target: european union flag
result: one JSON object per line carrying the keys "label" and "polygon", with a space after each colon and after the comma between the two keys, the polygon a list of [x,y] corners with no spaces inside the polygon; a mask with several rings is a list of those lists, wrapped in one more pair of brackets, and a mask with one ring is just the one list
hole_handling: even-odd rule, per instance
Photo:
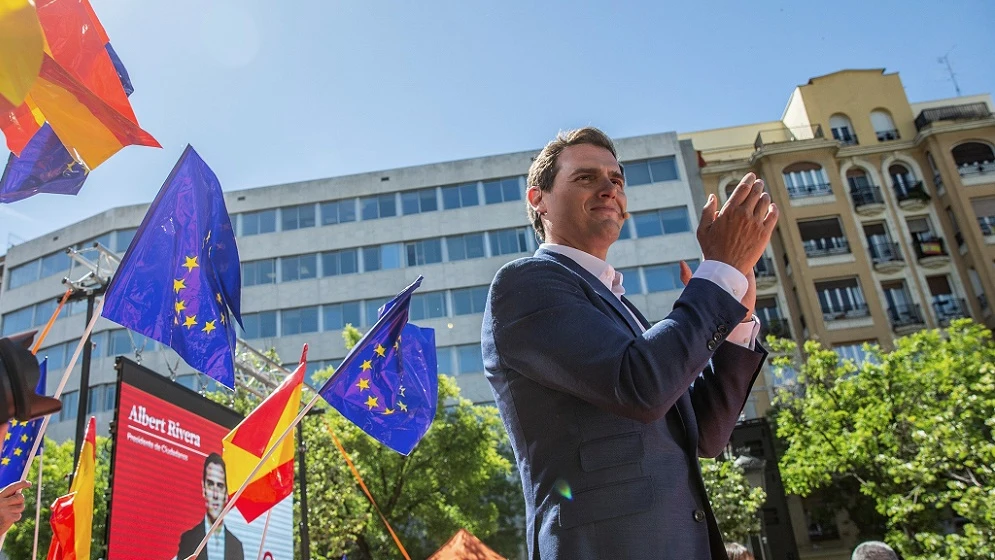
{"label": "european union flag", "polygon": [[[2,445],[2,453],[0,453],[0,489],[12,483],[21,480],[26,467],[27,457],[31,450],[37,437],[43,418],[29,421],[19,421],[14,419],[9,422],[9,429]],[[39,379],[35,392],[40,395],[46,395],[47,357],[39,365]],[[41,454],[41,447],[37,453]]]}
{"label": "european union flag", "polygon": [[361,340],[334,374],[319,391],[323,398],[343,415],[372,437],[401,454],[408,455],[428,430],[436,413],[438,393],[437,360],[434,330],[407,323],[411,295],[421,282],[420,276],[416,281],[383,307],[377,322]]}
{"label": "european union flag", "polygon": [[103,316],[121,325],[171,347],[192,367],[230,388],[234,388],[234,365],[235,331],[231,315],[241,324],[240,307],[240,263],[233,230],[217,177],[189,144],[149,209],[106,292]]}

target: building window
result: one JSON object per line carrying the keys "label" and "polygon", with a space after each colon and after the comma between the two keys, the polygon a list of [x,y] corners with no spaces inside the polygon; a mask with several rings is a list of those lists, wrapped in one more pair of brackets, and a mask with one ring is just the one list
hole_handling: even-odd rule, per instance
{"label": "building window", "polygon": [[131,228],[114,232],[114,237],[115,251],[118,253],[124,253],[129,247],[137,231],[137,228]]}
{"label": "building window", "polygon": [[438,206],[435,187],[412,191],[401,192],[402,211],[404,215],[409,215],[439,210]]}
{"label": "building window", "polygon": [[829,321],[842,318],[867,316],[868,312],[867,305],[856,277],[840,280],[817,282],[815,286],[820,304],[825,320]]}
{"label": "building window", "polygon": [[474,206],[479,205],[479,199],[476,182],[467,184],[442,187],[443,206],[445,210]]}
{"label": "building window", "polygon": [[838,113],[830,116],[830,125],[832,137],[843,145],[854,145],[858,143],[858,139],[850,120],[845,114]]}
{"label": "building window", "polygon": [[440,374],[455,375],[452,356],[453,347],[437,347],[437,357],[438,373]]}
{"label": "building window", "polygon": [[270,209],[256,212],[244,213],[241,215],[242,229],[242,235],[247,236],[276,232],[276,209]]}
{"label": "building window", "polygon": [[356,204],[355,199],[347,199],[343,200],[326,202],[321,204],[322,226],[356,221]]}
{"label": "building window", "polygon": [[832,191],[830,183],[822,166],[811,162],[799,162],[786,167],[783,173],[786,190],[791,198],[832,195]]}
{"label": "building window", "polygon": [[287,231],[306,228],[315,227],[316,223],[315,208],[315,204],[305,204],[303,205],[285,207],[281,208],[282,227],[282,231]]}
{"label": "building window", "polygon": [[263,284],[272,284],[276,282],[276,277],[275,268],[276,264],[275,259],[266,259],[255,261],[249,261],[242,263],[242,285],[245,287]]}
{"label": "building window", "polygon": [[363,220],[372,220],[376,219],[397,216],[396,202],[394,193],[389,193],[376,196],[360,198],[360,204]]}
{"label": "building window", "polygon": [[653,183],[678,180],[679,176],[675,155],[666,157],[640,161],[626,162],[623,165],[626,186],[636,186]]}
{"label": "building window", "polygon": [[446,237],[446,242],[449,261],[458,261],[485,257],[484,237],[484,233],[472,233],[469,234]]}
{"label": "building window", "polygon": [[8,271],[9,278],[8,285],[8,289],[13,289],[39,280],[39,260],[37,259],[10,269]]}
{"label": "building window", "polygon": [[849,253],[850,249],[846,238],[843,232],[841,223],[838,217],[798,222],[799,231],[807,257],[821,257]]}
{"label": "building window", "polygon": [[983,235],[988,236],[995,235],[995,197],[978,198],[971,199],[971,205],[978,223]]}
{"label": "building window", "polygon": [[926,157],[931,171],[933,175],[934,184],[938,192],[942,194],[944,187],[942,176],[932,155],[930,152],[926,152]]}
{"label": "building window", "polygon": [[877,340],[868,340],[835,345],[833,349],[841,360],[851,360],[857,367],[861,367],[864,362],[875,362],[871,353],[864,348],[865,344],[876,346]]}
{"label": "building window", "polygon": [[865,224],[863,228],[872,260],[876,264],[898,261],[902,261],[903,257],[897,244],[893,242],[885,222],[877,222],[879,223]]}
{"label": "building window", "polygon": [[519,177],[513,177],[491,181],[485,181],[483,184],[485,204],[495,204],[505,202],[521,200],[522,199]]}
{"label": "building window", "polygon": [[487,300],[488,286],[479,286],[470,288],[456,289],[452,290],[453,306],[454,316],[466,315],[479,313],[483,312]]}
{"label": "building window", "polygon": [[363,271],[367,272],[400,268],[401,264],[401,244],[395,243],[376,246],[366,247],[362,248],[363,262]]}
{"label": "building window", "polygon": [[95,244],[98,244],[109,250],[113,250],[112,243],[112,232],[108,232],[99,236],[76,244],[75,247],[78,250],[93,248]]}
{"label": "building window", "polygon": [[64,393],[61,398],[62,406],[59,417],[61,421],[73,420],[76,418],[78,409],[78,392],[76,391]]}
{"label": "building window", "polygon": [[967,142],[957,146],[952,149],[952,155],[961,177],[990,174],[995,173],[995,153],[990,145],[979,142]]}
{"label": "building window", "polygon": [[640,294],[643,293],[642,284],[639,272],[639,267],[631,267],[629,268],[616,269],[616,271],[622,275],[622,280],[626,295]]}
{"label": "building window", "polygon": [[117,329],[109,332],[108,343],[108,349],[107,356],[130,355],[133,351],[132,342],[127,329]]}
{"label": "building window", "polygon": [[446,295],[444,291],[438,291],[412,295],[409,314],[409,320],[420,320],[444,317],[447,316]]}
{"label": "building window", "polygon": [[[40,278],[45,278],[69,270],[71,266],[71,260],[66,252],[57,252],[42,258],[40,265],[41,267]],[[126,244],[121,251],[127,248]]]}
{"label": "building window", "polygon": [[346,302],[337,304],[327,304],[322,306],[323,318],[323,330],[327,331],[344,329],[347,324],[355,326],[359,326],[361,322],[359,302]]}
{"label": "building window", "polygon": [[904,280],[883,282],[881,287],[885,297],[885,302],[890,321],[894,327],[922,324],[923,320],[919,305],[915,304]]}
{"label": "building window", "polygon": [[315,254],[281,257],[281,277],[283,282],[316,278],[317,274],[317,255]]}
{"label": "building window", "polygon": [[90,386],[88,393],[87,414],[93,414],[102,411],[102,407],[104,403],[103,400],[105,392],[108,387],[102,384],[103,385]]}
{"label": "building window", "polygon": [[878,141],[881,142],[901,139],[899,133],[889,112],[883,109],[871,111],[870,116],[871,124],[875,131]]}
{"label": "building window", "polygon": [[351,249],[344,249],[339,251],[325,252],[321,254],[322,262],[322,274],[324,277],[358,273],[358,250],[353,248]]}
{"label": "building window", "polygon": [[[683,284],[680,279],[680,264],[675,262],[643,267],[643,271],[646,285],[646,291],[649,293],[661,292],[673,290],[683,289]],[[696,270],[699,260],[693,259],[687,261],[692,270]]]}
{"label": "building window", "polygon": [[690,220],[686,207],[676,207],[631,214],[634,225],[637,237],[643,238],[690,231]]}
{"label": "building window", "polygon": [[265,312],[242,314],[242,318],[244,326],[243,334],[243,338],[249,339],[270,338],[277,336],[277,311],[263,311]]}
{"label": "building window", "polygon": [[407,266],[415,266],[439,263],[442,263],[442,242],[441,238],[435,238],[406,243],[405,248],[407,260]]}
{"label": "building window", "polygon": [[484,372],[484,368],[481,348],[479,344],[472,344],[468,345],[455,346],[457,354],[459,366],[459,374],[464,375],[462,374],[480,373]]}
{"label": "building window", "polygon": [[489,232],[490,244],[491,252],[492,256],[528,252],[528,228],[520,227]]}
{"label": "building window", "polygon": [[29,306],[3,315],[3,320],[2,335],[5,336],[22,332],[28,330],[33,326],[34,306]]}
{"label": "building window", "polygon": [[47,348],[41,349],[38,353],[39,357],[48,359],[48,368],[54,371],[62,368],[66,365],[65,358],[66,343],[62,343]]}
{"label": "building window", "polygon": [[58,302],[54,299],[49,299],[39,303],[34,306],[34,316],[32,326],[39,326],[44,325],[48,322],[52,315],[58,307]]}
{"label": "building window", "polygon": [[377,299],[364,300],[365,314],[365,322],[367,326],[373,326],[379,318],[379,311],[391,298],[377,298]]}
{"label": "building window", "polygon": [[285,309],[281,311],[281,336],[317,332],[318,330],[318,306],[290,309]]}

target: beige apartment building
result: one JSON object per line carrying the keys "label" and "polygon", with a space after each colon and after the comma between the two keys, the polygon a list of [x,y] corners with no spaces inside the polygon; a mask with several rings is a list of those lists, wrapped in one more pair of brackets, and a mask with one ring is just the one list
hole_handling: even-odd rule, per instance
{"label": "beige apartment building", "polygon": [[[766,254],[756,268],[758,283],[757,311],[768,332],[801,342],[812,338],[850,358],[861,360],[864,341],[890,347],[896,337],[921,329],[946,326],[953,319],[967,316],[995,328],[991,304],[995,296],[995,123],[990,94],[910,104],[898,74],[874,70],[845,70],[812,79],[792,92],[781,120],[682,134],[698,151],[704,189],[724,202],[745,173],[752,171],[762,178],[781,214],[777,231]],[[853,545],[845,523],[827,528],[824,540],[793,498],[791,510],[797,543],[803,558],[846,558]],[[758,399],[756,412],[762,416],[769,403]]]}

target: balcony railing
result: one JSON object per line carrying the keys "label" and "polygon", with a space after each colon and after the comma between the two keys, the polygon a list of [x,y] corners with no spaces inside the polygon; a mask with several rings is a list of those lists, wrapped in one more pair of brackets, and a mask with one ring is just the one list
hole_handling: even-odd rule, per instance
{"label": "balcony railing", "polygon": [[917,258],[921,260],[928,257],[945,256],[949,256],[943,239],[936,236],[924,236],[913,240],[913,244],[915,248]]}
{"label": "balcony railing", "polygon": [[777,276],[773,262],[769,257],[763,256],[754,267],[755,278],[773,278]]}
{"label": "balcony railing", "polygon": [[904,261],[898,243],[889,242],[870,242],[869,249],[872,259],[875,264],[882,263],[900,261]]}
{"label": "balcony railing", "polygon": [[935,122],[942,121],[971,120],[988,118],[992,117],[992,113],[985,102],[978,102],[965,104],[937,107],[923,110],[915,120],[915,125],[918,131],[922,130]]}
{"label": "balcony railing", "polygon": [[895,195],[899,202],[916,199],[915,200],[930,201],[930,195],[926,192],[922,181],[917,181],[916,183],[910,186],[897,183],[893,185]]}
{"label": "balcony railing", "polygon": [[761,150],[765,145],[824,138],[821,125],[811,125],[809,126],[763,130],[759,132],[755,140],[754,146],[755,150]]}
{"label": "balcony railing", "polygon": [[787,190],[790,198],[800,198],[831,195],[832,193],[832,188],[830,183],[823,183],[821,184],[787,186]]}
{"label": "balcony railing", "polygon": [[880,187],[873,185],[867,185],[851,189],[850,194],[855,208],[859,208],[873,204],[883,204],[884,202]]}
{"label": "balcony railing", "polygon": [[836,308],[828,309],[824,307],[822,309],[824,320],[830,321],[853,318],[865,317],[870,313],[866,303],[862,303],[858,304],[853,302],[846,302],[846,307],[842,309]]}
{"label": "balcony railing", "polygon": [[965,300],[963,298],[939,297],[934,296],[932,305],[937,318],[941,325],[947,325],[951,320],[968,316],[968,312]]}
{"label": "balcony railing", "polygon": [[958,172],[961,177],[971,177],[979,175],[995,174],[995,162],[983,161],[985,162],[976,162],[967,164],[963,164],[958,167]]}
{"label": "balcony railing", "polygon": [[857,135],[848,128],[831,128],[833,138],[838,141],[842,146],[857,145],[859,142]]}
{"label": "balcony railing", "polygon": [[844,237],[837,237],[833,238],[826,238],[803,240],[803,244],[807,257],[819,257],[851,253],[848,242]]}
{"label": "balcony railing", "polygon": [[995,216],[983,216],[977,218],[980,227],[983,235],[988,236],[995,235]]}
{"label": "balcony railing", "polygon": [[889,141],[896,140],[900,139],[900,135],[898,130],[893,129],[887,130],[876,131],[876,135],[879,142]]}
{"label": "balcony railing", "polygon": [[787,319],[778,317],[768,319],[761,319],[761,336],[760,340],[766,339],[767,335],[772,335],[778,338],[791,339],[790,323]]}
{"label": "balcony railing", "polygon": [[889,320],[894,328],[906,327],[916,325],[924,324],[920,306],[917,304],[901,304],[888,307]]}

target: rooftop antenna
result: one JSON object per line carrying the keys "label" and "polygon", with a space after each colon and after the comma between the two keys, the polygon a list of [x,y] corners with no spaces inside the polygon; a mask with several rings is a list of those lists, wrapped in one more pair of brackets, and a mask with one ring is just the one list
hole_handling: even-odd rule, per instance
{"label": "rooftop antenna", "polygon": [[950,77],[950,79],[953,83],[957,96],[959,97],[962,95],[961,90],[957,81],[955,73],[953,70],[949,60],[949,53],[953,50],[953,46],[946,54],[938,58],[938,62],[945,65]]}

